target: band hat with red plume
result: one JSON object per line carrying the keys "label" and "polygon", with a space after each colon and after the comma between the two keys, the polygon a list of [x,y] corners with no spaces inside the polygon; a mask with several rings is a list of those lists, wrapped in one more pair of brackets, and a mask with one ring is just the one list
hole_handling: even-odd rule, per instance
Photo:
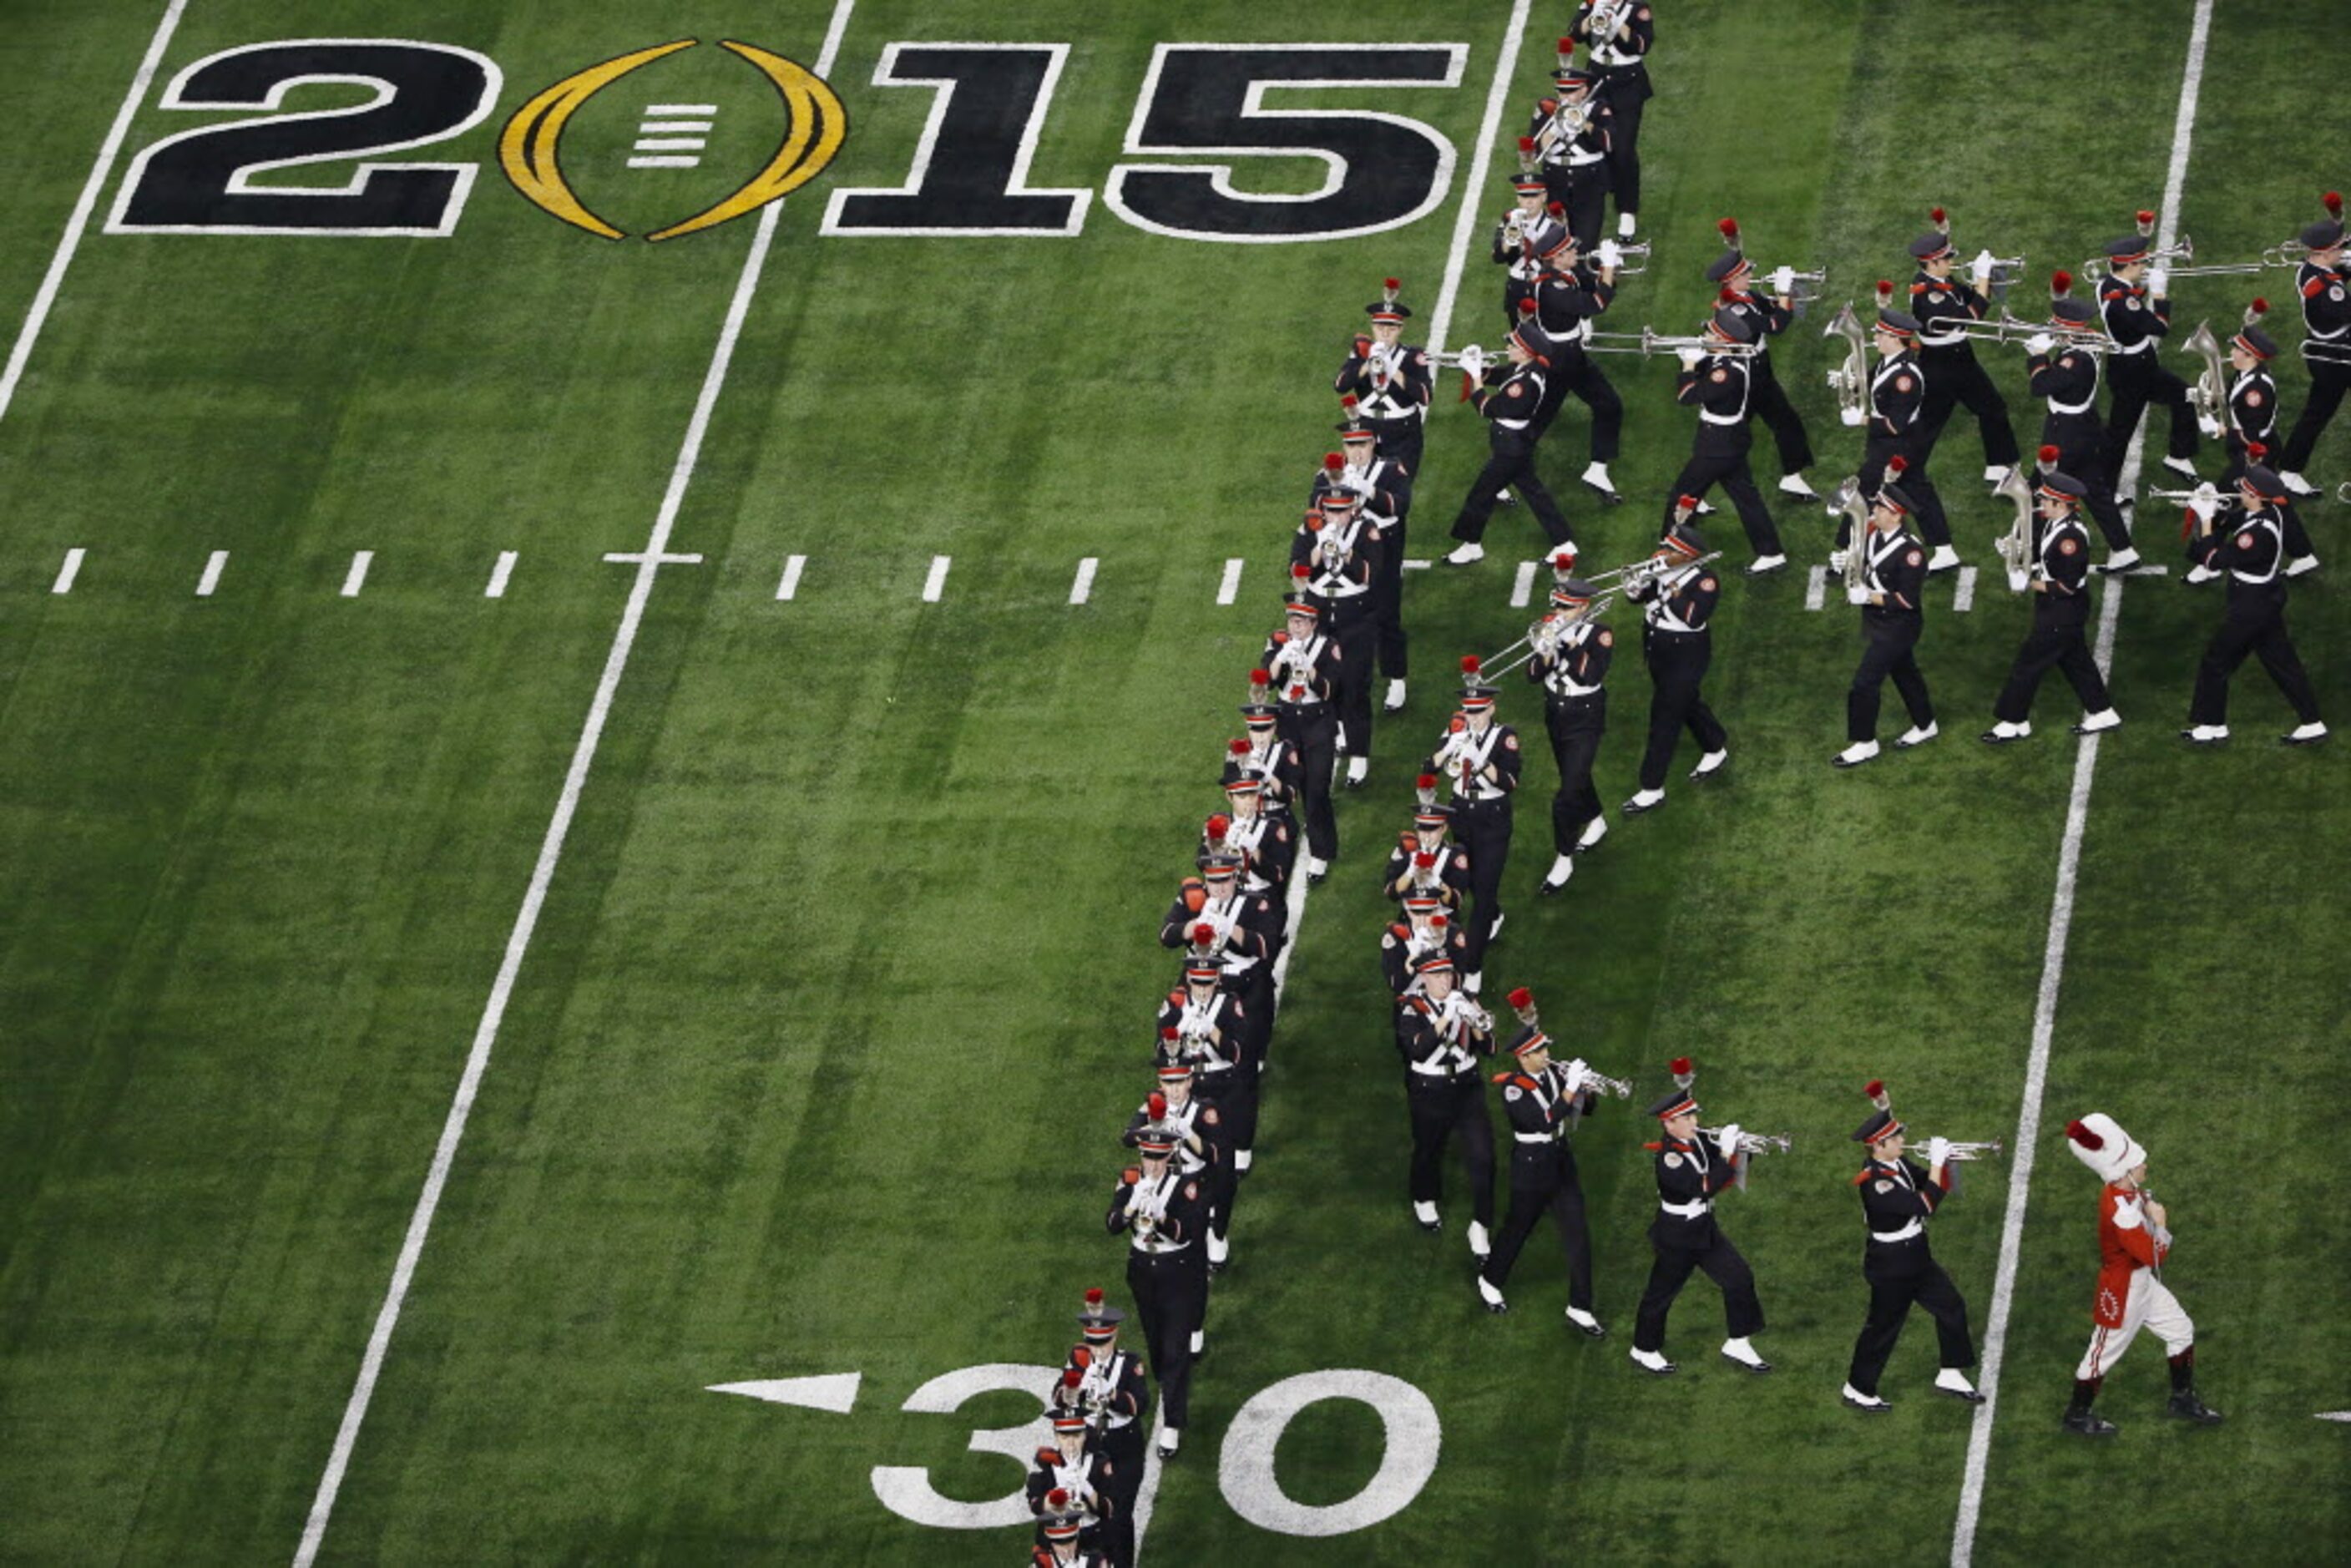
{"label": "band hat with red plume", "polygon": [[2141,209],[2135,214],[2135,225],[2137,234],[2143,238],[2152,236],[2157,226],[2158,215],[2154,210]]}
{"label": "band hat with red plume", "polygon": [[1539,172],[1539,153],[1535,139],[1530,135],[1517,139],[1520,172],[1510,179],[1514,190],[1520,194],[1541,194],[1547,193],[1547,184]]}
{"label": "band hat with red plume", "polygon": [[1343,443],[1374,440],[1377,434],[1364,421],[1360,410],[1359,400],[1353,392],[1341,395],[1342,421],[1332,428],[1343,436]]}
{"label": "band hat with red plume", "polygon": [[1695,1074],[1694,1063],[1689,1057],[1677,1057],[1668,1063],[1668,1070],[1677,1087],[1687,1090],[1694,1082]]}
{"label": "band hat with red plume", "polygon": [[[1180,1129],[1162,1120],[1154,1120],[1145,1124],[1136,1135],[1138,1148],[1146,1157],[1165,1157],[1174,1151],[1183,1135]],[[1164,1114],[1164,1097],[1155,1094],[1153,1098],[1160,1102]]]}
{"label": "band hat with red plume", "polygon": [[1395,277],[1384,278],[1382,298],[1364,308],[1375,324],[1400,323],[1412,315],[1411,309],[1400,303],[1397,297],[1402,287],[1401,280]]}
{"label": "band hat with red plume", "polygon": [[1489,711],[1499,695],[1499,689],[1485,683],[1482,673],[1483,662],[1478,655],[1464,655],[1461,662],[1463,683],[1461,689],[1462,707],[1465,712]]}
{"label": "band hat with red plume", "polygon": [[1194,1075],[1194,1068],[1189,1061],[1180,1059],[1161,1061],[1155,1071],[1157,1080],[1163,1084],[1188,1082]]}
{"label": "band hat with red plume", "polygon": [[1056,1436],[1084,1434],[1090,1428],[1090,1420],[1082,1412],[1064,1410],[1055,1412],[1051,1419],[1051,1427]]}
{"label": "band hat with red plume", "polygon": [[2133,235],[2119,236],[2107,242],[2104,248],[2110,271],[2146,261],[2149,255],[2147,238],[2152,227],[2151,224]]}
{"label": "band hat with red plume", "polygon": [[[1238,761],[1228,761],[1221,771],[1220,783],[1225,793],[1237,801],[1262,794],[1263,782],[1259,776]],[[1249,747],[1246,740],[1237,740],[1231,744],[1240,749],[1236,755],[1246,756]]]}
{"label": "band hat with red plume", "polygon": [[1067,1489],[1056,1488],[1048,1492],[1040,1527],[1040,1532],[1049,1542],[1062,1542],[1075,1541],[1082,1531],[1082,1518],[1071,1503]]}
{"label": "band hat with red plume", "polygon": [[1741,238],[1740,227],[1735,218],[1727,216],[1718,221],[1717,229],[1726,247],[1735,252],[1741,248]]}
{"label": "band hat with red plume", "polygon": [[1455,971],[1455,962],[1448,954],[1440,949],[1420,958],[1414,966],[1415,975],[1425,976],[1440,972],[1449,974]]}
{"label": "band hat with red plume", "polygon": [[[2258,314],[2249,308],[2246,326],[2231,339],[2232,348],[2238,349],[2261,361],[2266,361],[2273,358],[2279,350],[2276,341],[2253,323],[2259,319]],[[2255,301],[2256,305],[2265,307],[2265,301]]]}
{"label": "band hat with red plume", "polygon": [[1956,256],[1956,248],[1949,239],[1947,228],[1941,228],[1915,239],[1908,247],[1908,253],[1913,259],[1923,264]]}
{"label": "band hat with red plume", "polygon": [[1689,1081],[1694,1075],[1687,1071],[1687,1058],[1677,1058],[1675,1063],[1674,1073],[1677,1087],[1649,1106],[1647,1113],[1661,1122],[1684,1114],[1695,1114],[1702,1109],[1689,1092]]}
{"label": "band hat with red plume", "polygon": [[1434,775],[1424,773],[1416,776],[1415,786],[1417,804],[1425,810],[1437,804],[1437,793],[1438,781]]}
{"label": "band hat with red plume", "polygon": [[2105,1183],[2112,1184],[2147,1160],[2147,1152],[2109,1116],[2102,1113],[2094,1113],[2070,1123],[2066,1129],[2070,1151]]}
{"label": "band hat with red plume", "polygon": [[1572,37],[1560,37],[1556,42],[1556,52],[1557,68],[1563,70],[1573,65],[1577,41]]}
{"label": "band hat with red plume", "polygon": [[1442,906],[1442,899],[1433,894],[1415,894],[1406,895],[1402,902],[1408,915],[1415,916],[1433,916]]}
{"label": "band hat with red plume", "polygon": [[1509,1048],[1514,1056],[1522,1061],[1530,1054],[1537,1051],[1548,1051],[1551,1045],[1551,1038],[1538,1027],[1529,1023],[1510,1040]]}
{"label": "band hat with red plume", "polygon": [[1099,1343],[1113,1337],[1126,1315],[1121,1308],[1106,1304],[1103,1290],[1091,1287],[1084,1292],[1084,1305],[1077,1320],[1087,1342]]}
{"label": "band hat with red plume", "polygon": [[1950,229],[1950,224],[1946,209],[1939,205],[1930,208],[1929,215],[1930,223],[1938,234],[1948,236]]}
{"label": "band hat with red plume", "polygon": [[1199,868],[1207,881],[1231,880],[1238,877],[1242,866],[1242,857],[1228,853],[1210,853],[1200,858]]}
{"label": "band hat with red plume", "polygon": [[1876,329],[1907,342],[1915,341],[1922,329],[1917,318],[1907,312],[1882,304],[1876,315]]}
{"label": "band hat with red plume", "polygon": [[1751,265],[1740,251],[1732,249],[1714,257],[1705,270],[1706,280],[1718,285],[1742,281],[1751,273]]}
{"label": "band hat with red plume", "polygon": [[1878,308],[1882,311],[1891,307],[1895,293],[1895,286],[1891,280],[1880,279],[1876,283],[1875,289]]}

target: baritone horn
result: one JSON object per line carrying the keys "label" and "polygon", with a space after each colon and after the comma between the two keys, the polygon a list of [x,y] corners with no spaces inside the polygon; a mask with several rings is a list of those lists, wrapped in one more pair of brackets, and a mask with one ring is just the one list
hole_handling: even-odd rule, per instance
{"label": "baritone horn", "polygon": [[1844,338],[1847,346],[1841,364],[1827,372],[1827,383],[1839,400],[1842,422],[1850,426],[1865,423],[1869,379],[1865,333],[1849,300],[1825,328],[1823,336]]}

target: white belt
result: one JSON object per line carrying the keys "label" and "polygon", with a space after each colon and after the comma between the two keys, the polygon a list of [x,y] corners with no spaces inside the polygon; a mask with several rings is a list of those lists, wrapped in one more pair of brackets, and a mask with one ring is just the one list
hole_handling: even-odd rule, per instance
{"label": "white belt", "polygon": [[1411,1071],[1416,1074],[1434,1078],[1451,1079],[1465,1076],[1471,1071],[1472,1068],[1432,1067],[1415,1061],[1410,1067]]}
{"label": "white belt", "polygon": [[1467,800],[1472,803],[1489,803],[1506,799],[1508,792],[1497,789],[1486,793],[1482,789],[1475,793],[1456,789],[1455,797],[1456,801]]}
{"label": "white belt", "polygon": [[1638,54],[1625,54],[1610,47],[1604,50],[1594,47],[1591,56],[1594,63],[1607,67],[1624,68],[1641,64],[1645,57]]}
{"label": "white belt", "polygon": [[1515,432],[1526,429],[1531,422],[1528,420],[1498,419],[1494,422],[1499,427]]}
{"label": "white belt", "polygon": [[1957,346],[1964,343],[1968,340],[1964,333],[1957,333],[1947,337],[1922,337],[1920,340],[1923,347],[1943,347]]}
{"label": "white belt", "polygon": [[1335,600],[1350,600],[1366,595],[1370,591],[1368,585],[1357,583],[1343,579],[1327,588],[1322,582],[1316,582],[1314,591],[1324,598]]}
{"label": "white belt", "polygon": [[1590,152],[1581,153],[1572,151],[1569,155],[1567,161],[1571,167],[1587,167],[1606,162],[1606,154],[1598,152]]}
{"label": "white belt", "polygon": [[2048,405],[2052,414],[2078,415],[2088,413],[2094,408],[2095,401],[2095,388],[2090,400],[2079,405],[2067,405],[2060,403],[2052,399]]}
{"label": "white belt", "polygon": [[1584,697],[1600,692],[1604,689],[1602,684],[1584,685],[1568,678],[1552,687],[1555,695],[1566,697]]}
{"label": "white belt", "polygon": [[2271,571],[2263,575],[2256,576],[2231,569],[2230,575],[2234,580],[2252,586],[2263,586],[2274,581],[2278,574],[2273,567]]}
{"label": "white belt", "polygon": [[1664,1214],[1683,1218],[1700,1218],[1710,1211],[1710,1201],[1702,1198],[1687,1203],[1679,1204],[1660,1202],[1660,1209]]}
{"label": "white belt", "polygon": [[1538,1134],[1514,1133],[1514,1139],[1517,1143],[1533,1145],[1545,1145],[1557,1143],[1559,1135],[1557,1131]]}
{"label": "white belt", "polygon": [[1699,415],[1702,422],[1719,426],[1731,426],[1745,423],[1747,416],[1743,407],[1740,413],[1733,415],[1722,415],[1701,410]]}
{"label": "white belt", "polygon": [[1892,1232],[1872,1232],[1870,1239],[1875,1242],[1890,1243],[1904,1241],[1924,1234],[1923,1221],[1914,1219],[1900,1228]]}
{"label": "white belt", "polygon": [[1186,1241],[1170,1245],[1164,1245],[1146,1243],[1136,1243],[1134,1249],[1147,1255],[1171,1255],[1188,1249],[1192,1243]]}
{"label": "white belt", "polygon": [[2126,347],[2118,345],[2115,350],[2118,354],[2127,356],[2151,352],[2157,348],[2159,339],[2150,336],[2131,346]]}

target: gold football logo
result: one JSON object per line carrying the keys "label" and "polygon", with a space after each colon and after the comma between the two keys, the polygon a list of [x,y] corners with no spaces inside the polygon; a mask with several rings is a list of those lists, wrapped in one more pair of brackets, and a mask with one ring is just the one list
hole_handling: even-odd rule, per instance
{"label": "gold football logo", "polygon": [[[720,47],[747,61],[763,74],[782,99],[786,116],[785,138],[765,167],[733,194],[695,216],[647,234],[648,242],[657,242],[716,226],[778,200],[819,174],[838,152],[849,127],[844,108],[828,83],[793,60],[746,43],[722,39]],[[697,45],[690,38],[636,50],[584,68],[533,97],[509,119],[500,136],[499,153],[507,176],[525,197],[552,215],[598,236],[617,240],[628,236],[586,206],[572,191],[560,167],[559,148],[565,128],[574,113],[600,91],[646,64]]]}

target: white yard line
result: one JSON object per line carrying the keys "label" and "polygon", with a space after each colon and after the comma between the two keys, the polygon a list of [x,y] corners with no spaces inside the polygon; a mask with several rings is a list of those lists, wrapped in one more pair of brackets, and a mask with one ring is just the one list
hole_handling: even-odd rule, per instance
{"label": "white yard line", "polygon": [[808,558],[803,554],[793,554],[789,557],[775,596],[778,601],[789,601],[795,597]]}
{"label": "white yard line", "polygon": [[[705,438],[781,216],[782,202],[763,208],[645,548],[633,558],[636,570],[629,595],[428,1169],[294,1558],[296,1568],[308,1568],[317,1558],[389,1347],[480,1086],[659,571],[675,559],[665,549],[696,468]],[[855,0],[838,0],[815,73],[830,73]]]}
{"label": "white yard line", "polygon": [[1069,603],[1072,605],[1082,605],[1088,601],[1099,566],[1099,558],[1082,558],[1078,567],[1070,593]]}
{"label": "white yard line", "polygon": [[101,147],[23,323],[0,379],[0,418],[5,417],[36,342],[48,317],[99,198],[110,180],[130,126],[145,96],[174,35],[187,0],[170,0]]}
{"label": "white yard line", "polygon": [[[1489,150],[1499,130],[1522,36],[1527,27],[1532,0],[1515,0],[1501,43],[1468,181],[1464,186],[1445,273],[1430,317],[1430,334],[1426,348],[1432,353],[1442,350],[1476,229],[1479,207],[1484,195]],[[1139,1563],[1161,1479],[1156,1440],[1163,1423],[1155,1409],[1152,1435],[1147,1441],[1145,1467],[1134,1504],[1134,1549]],[[1278,1006],[1306,908],[1310,883],[1301,861],[1292,876],[1286,898],[1287,943],[1273,970],[1273,985]],[[1228,559],[1217,603],[1232,603],[1241,576],[1242,559]]]}
{"label": "white yard line", "polygon": [[52,590],[53,594],[63,595],[71,591],[86,556],[85,548],[76,547],[67,551]]}
{"label": "white yard line", "polygon": [[518,551],[506,550],[498,555],[491,575],[486,586],[484,597],[495,599],[504,597],[515,566],[518,559]]}
{"label": "white yard line", "polygon": [[360,593],[371,564],[373,551],[360,550],[354,553],[340,590],[340,596],[348,599],[358,597]]}
{"label": "white yard line", "polygon": [[1529,561],[1520,563],[1517,570],[1510,601],[1510,607],[1516,609],[1525,608],[1530,604],[1537,570],[1537,563]]}
{"label": "white yard line", "polygon": [[1962,566],[1958,570],[1952,608],[1955,613],[1966,613],[1970,612],[1979,577],[1979,569],[1973,566]]}
{"label": "white yard line", "polygon": [[924,602],[938,602],[942,599],[944,589],[951,566],[951,556],[938,555],[932,558],[928,573],[921,595]]}
{"label": "white yard line", "polygon": [[[643,113],[647,117],[674,116],[678,117],[694,116],[707,117],[716,115],[718,106],[706,104],[653,104],[646,107]],[[829,38],[829,43],[835,40]]]}
{"label": "white yard line", "polygon": [[225,549],[211,551],[194,592],[200,597],[210,597],[214,593],[228,560],[230,552]]}
{"label": "white yard line", "polygon": [[1819,612],[1824,608],[1829,569],[1823,565],[1815,565],[1808,569],[1804,609],[1809,612]]}
{"label": "white yard line", "polygon": [[[2101,737],[2084,736],[2078,747],[2062,844],[2018,1126],[1993,1294],[1984,1337],[1979,1385],[1986,1396],[1972,1421],[1950,1557],[1952,1568],[1969,1568],[1982,1507],[1991,1437],[2000,1400],[1999,1386],[2032,1178],[2039,1144],[2050,1052],[2078,880],[2080,855]],[[2156,246],[2173,244],[2205,62],[2214,0],[2198,0],[2190,31]],[[2125,580],[2119,576],[2106,580],[2101,610],[2095,653],[2102,671],[2110,669]],[[2136,491],[2147,425],[2142,424],[2127,449],[2116,486],[2123,496]]]}
{"label": "white yard line", "polygon": [[690,169],[699,167],[700,158],[694,156],[658,154],[643,156],[632,156],[626,162],[626,166],[632,169]]}

